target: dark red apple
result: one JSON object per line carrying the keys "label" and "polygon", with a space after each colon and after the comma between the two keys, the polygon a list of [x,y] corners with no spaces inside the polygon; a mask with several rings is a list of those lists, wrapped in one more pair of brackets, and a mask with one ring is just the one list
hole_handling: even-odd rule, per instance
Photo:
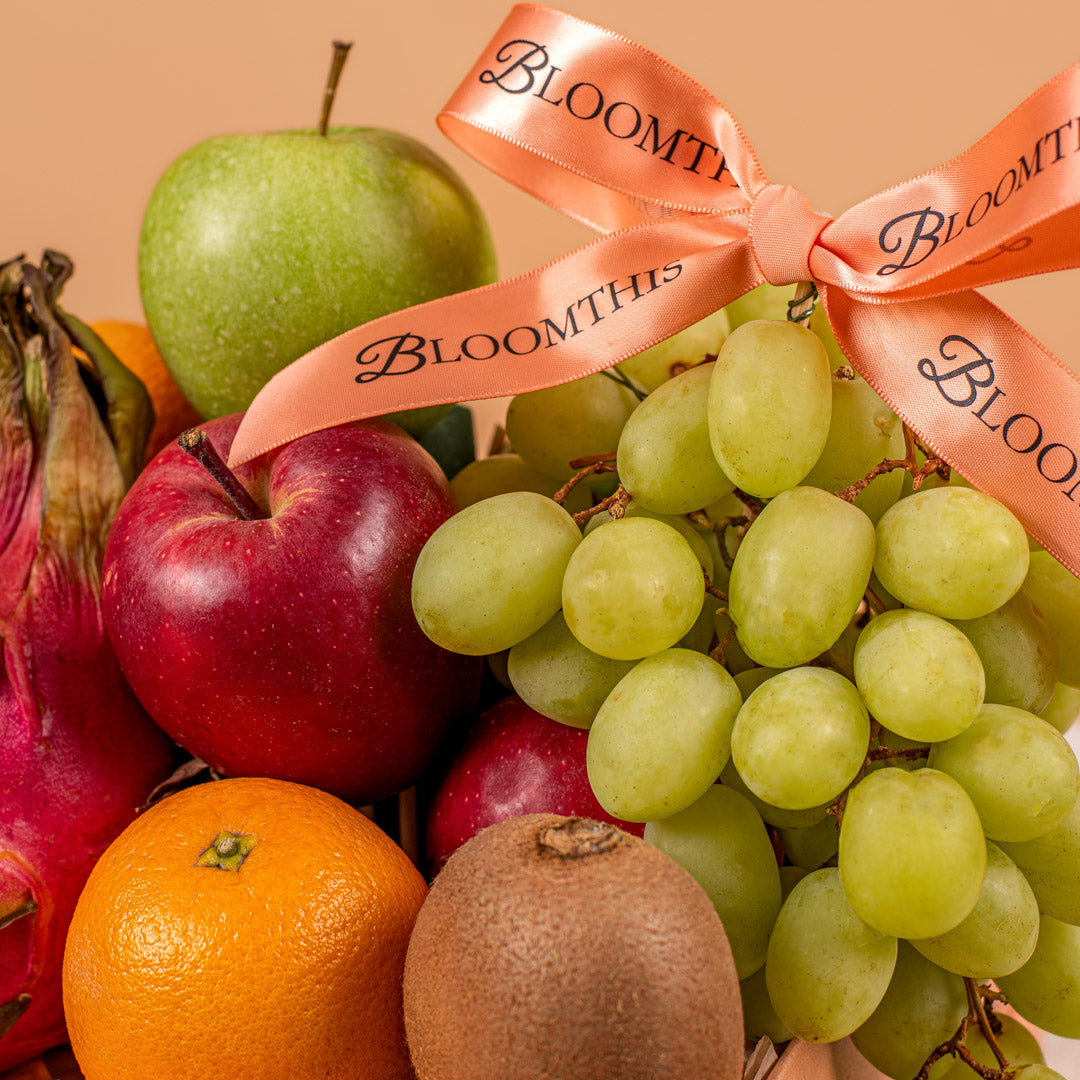
{"label": "dark red apple", "polygon": [[[456,509],[448,484],[432,458],[405,431],[382,419],[312,433],[258,458],[235,472],[264,517],[246,521],[205,467],[175,444],[162,451],[143,471],[118,509],[109,537],[103,566],[103,610],[121,668],[146,710],[180,745],[223,774],[269,776],[310,784],[357,804],[377,801],[411,786],[421,776],[453,721],[475,708],[482,669],[480,658],[455,655],[436,647],[420,630],[411,611],[410,586],[414,562],[428,535]],[[236,414],[201,425],[220,455],[226,457],[241,416]]]}
{"label": "dark red apple", "polygon": [[589,784],[586,768],[587,731],[548,718],[530,708],[516,695],[512,694],[497,701],[474,720],[433,793],[426,816],[425,847],[429,871],[436,874],[453,851],[486,826],[517,815],[546,812],[587,817],[613,823],[638,836],[643,836],[644,824],[627,823],[611,817],[598,803]]}

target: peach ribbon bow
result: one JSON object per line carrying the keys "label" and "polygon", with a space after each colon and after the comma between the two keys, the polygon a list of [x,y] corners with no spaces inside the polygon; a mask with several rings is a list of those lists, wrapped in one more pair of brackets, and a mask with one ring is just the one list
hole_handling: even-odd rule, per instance
{"label": "peach ribbon bow", "polygon": [[1072,571],[1080,575],[1080,379],[975,288],[992,282],[1080,265],[1080,63],[1048,81],[970,149],[939,167],[881,192],[834,218],[816,212],[797,188],[769,183],[736,119],[706,89],[647,49],[611,31],[548,7],[517,4],[438,119],[444,133],[480,161],[544,201],[603,233],[592,242],[532,272],[376,319],[315,348],[269,381],[248,410],[231,450],[234,465],[314,430],[399,409],[520,393],[582,377],[642,351],[766,281],[779,285],[815,281],[838,342],[852,364],[915,432],[968,480],[1008,505],[1034,537]]}

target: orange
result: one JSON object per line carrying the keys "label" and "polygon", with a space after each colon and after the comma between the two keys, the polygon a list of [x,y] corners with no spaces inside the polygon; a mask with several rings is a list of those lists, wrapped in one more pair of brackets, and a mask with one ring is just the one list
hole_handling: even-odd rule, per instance
{"label": "orange", "polygon": [[126,321],[107,320],[93,323],[91,327],[109,347],[123,364],[139,376],[149,392],[156,413],[156,421],[148,443],[146,458],[147,462],[164,446],[173,441],[185,430],[200,423],[202,419],[185,397],[166,368],[147,327]]}
{"label": "orange", "polygon": [[240,778],[214,781],[171,795],[138,817],[102,855],[82,892],[69,930],[63,970],[64,1002],[72,1048],[87,1080],[403,1080],[413,1077],[404,1036],[402,979],[409,934],[428,887],[401,849],[356,809],[321,791],[284,781]]}

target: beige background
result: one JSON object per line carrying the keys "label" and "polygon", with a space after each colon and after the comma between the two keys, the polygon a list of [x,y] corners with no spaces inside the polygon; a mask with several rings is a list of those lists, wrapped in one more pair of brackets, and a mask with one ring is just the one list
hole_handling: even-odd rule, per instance
{"label": "beige background", "polygon": [[[312,125],[317,115],[332,37],[355,41],[334,114],[335,121],[400,128],[427,141],[462,171],[489,214],[505,276],[532,267],[589,238],[590,233],[483,170],[450,144],[436,128],[433,118],[509,10],[509,0],[473,0],[459,5],[422,0],[191,0],[167,4],[150,0],[0,0],[0,61],[5,93],[0,185],[0,257],[56,246],[76,259],[77,273],[65,296],[70,308],[84,317],[141,319],[135,250],[142,211],[157,178],[175,155],[213,133]],[[869,0],[729,0],[567,0],[563,8],[635,37],[706,84],[733,111],[751,138],[771,179],[800,185],[818,209],[837,214],[856,201],[964,150],[1041,82],[1080,58],[1080,4],[1072,0],[909,0],[891,6]],[[1080,270],[994,287],[990,295],[1076,370],[1080,368],[1080,342],[1075,331]]]}
{"label": "beige background", "polygon": [[[488,212],[505,276],[530,268],[589,238],[590,234],[483,170],[445,141],[433,118],[509,10],[509,0],[470,0],[458,5],[427,0],[184,0],[0,0],[0,71],[3,81],[3,149],[0,153],[0,258],[53,246],[73,256],[78,270],[65,295],[69,308],[85,318],[142,319],[136,279],[136,244],[142,212],[157,177],[177,154],[211,134],[313,125],[334,36],[356,42],[339,93],[334,121],[399,128],[427,141],[461,171]],[[1080,58],[1080,3],[1071,0],[823,0],[565,0],[564,9],[627,34],[658,52],[712,89],[740,120],[771,179],[800,186],[819,210],[837,214],[855,202],[963,151],[1042,82]],[[1080,371],[1080,269],[995,287],[988,293],[1073,368]],[[1075,1043],[1055,1042],[1055,1062],[1070,1075],[1079,1075]]]}

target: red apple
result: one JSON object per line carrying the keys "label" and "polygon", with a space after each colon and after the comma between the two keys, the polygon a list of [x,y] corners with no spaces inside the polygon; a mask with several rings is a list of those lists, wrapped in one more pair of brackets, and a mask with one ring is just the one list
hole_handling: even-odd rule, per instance
{"label": "red apple", "polygon": [[546,812],[587,817],[613,823],[638,836],[643,836],[644,825],[623,822],[610,816],[598,803],[589,784],[586,768],[587,731],[548,718],[530,708],[515,694],[502,698],[475,719],[434,792],[426,818],[426,856],[430,872],[436,873],[453,851],[486,826],[517,815]]}
{"label": "red apple", "polygon": [[[175,444],[163,450],[141,473],[116,513],[103,561],[104,617],[124,674],[147,711],[181,746],[223,774],[269,776],[314,785],[355,803],[373,802],[403,790],[420,778],[454,719],[475,708],[483,661],[442,651],[425,637],[412,616],[410,594],[412,567],[428,535],[456,509],[448,484],[432,458],[395,424],[372,420],[306,435],[243,466],[235,474],[264,516],[247,521],[204,466]],[[225,458],[240,420],[238,413],[201,426],[218,452]]]}

